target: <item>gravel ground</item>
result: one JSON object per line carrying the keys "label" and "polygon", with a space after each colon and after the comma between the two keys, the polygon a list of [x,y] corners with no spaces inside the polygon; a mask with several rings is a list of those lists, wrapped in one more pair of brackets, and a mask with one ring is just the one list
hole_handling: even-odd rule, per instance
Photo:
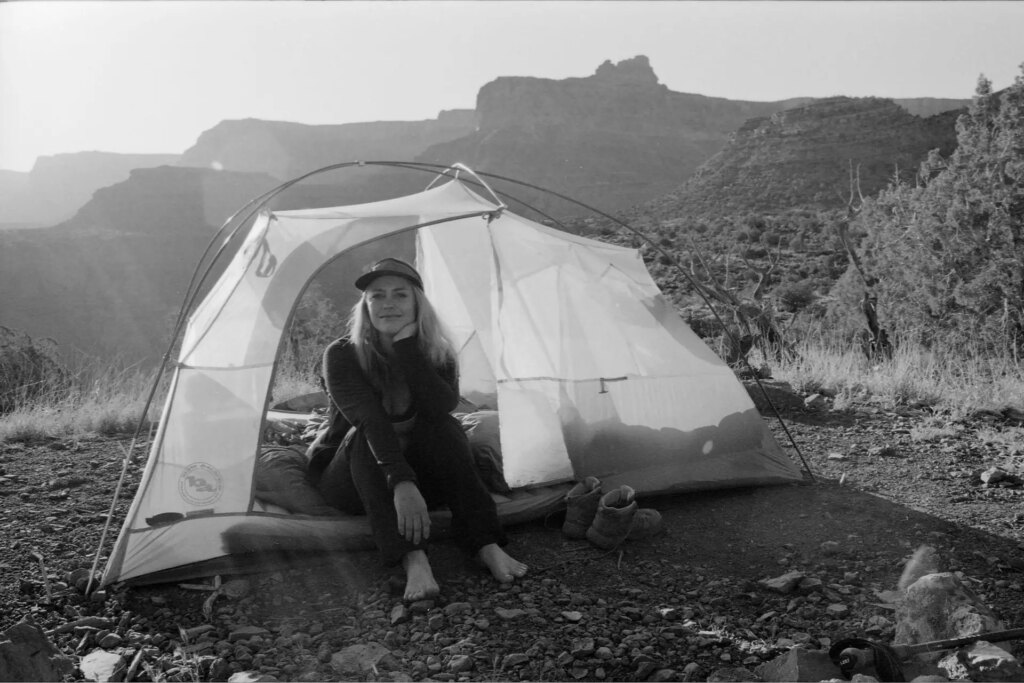
{"label": "gravel ground", "polygon": [[[29,617],[46,630],[59,649],[82,666],[84,656],[99,649],[122,657],[134,680],[223,680],[242,670],[275,680],[701,680],[726,668],[738,679],[798,643],[820,648],[847,635],[891,640],[894,613],[884,594],[894,588],[907,558],[922,543],[935,546],[946,570],[958,571],[1010,627],[1024,624],[1024,514],[1015,466],[1024,438],[1020,421],[993,413],[951,425],[922,411],[893,412],[866,405],[836,412],[826,406],[816,412],[790,411],[785,423],[816,478],[813,484],[725,490],[649,498],[643,504],[662,511],[667,532],[609,553],[561,536],[557,517],[511,528],[510,552],[531,565],[530,575],[512,586],[500,586],[448,543],[437,543],[431,556],[443,593],[435,600],[403,605],[400,577],[381,569],[374,553],[352,553],[294,566],[265,567],[246,576],[226,576],[220,592],[169,585],[112,589],[86,598],[74,585],[92,564],[128,441],[97,436],[30,444],[0,444],[0,525],[8,542],[0,545],[0,629]],[[759,582],[794,570],[816,580],[808,591],[781,595]],[[115,536],[142,470],[134,464],[110,534]],[[998,476],[979,475],[998,465],[1009,475],[997,482]],[[776,420],[771,420],[781,443],[789,443]]]}

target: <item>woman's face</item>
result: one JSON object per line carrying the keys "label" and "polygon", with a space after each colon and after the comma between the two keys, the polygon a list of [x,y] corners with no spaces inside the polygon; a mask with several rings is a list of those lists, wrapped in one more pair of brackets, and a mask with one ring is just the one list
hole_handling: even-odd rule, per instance
{"label": "woman's face", "polygon": [[413,286],[407,279],[391,275],[384,275],[372,281],[364,293],[371,323],[376,330],[383,335],[392,336],[408,324],[416,321],[416,307]]}

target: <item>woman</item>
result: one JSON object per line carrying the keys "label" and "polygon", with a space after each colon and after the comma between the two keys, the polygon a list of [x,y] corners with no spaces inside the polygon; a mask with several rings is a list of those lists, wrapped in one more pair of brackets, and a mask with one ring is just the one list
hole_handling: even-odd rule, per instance
{"label": "woman", "polygon": [[319,476],[318,487],[330,504],[355,515],[364,512],[369,516],[374,537],[386,563],[401,563],[406,573],[405,600],[419,600],[439,593],[425,550],[430,534],[429,506],[446,504],[452,512],[452,532],[457,541],[480,559],[498,581],[507,582],[525,575],[528,567],[502,551],[505,538],[498,521],[495,504],[474,469],[468,443],[460,425],[450,414],[459,401],[456,357],[423,290],[421,277],[410,264],[389,257],[375,264],[354,283],[363,292],[350,317],[347,336],[332,343],[325,351],[323,369],[326,389],[336,410],[332,410],[332,421],[351,425],[335,454]]}

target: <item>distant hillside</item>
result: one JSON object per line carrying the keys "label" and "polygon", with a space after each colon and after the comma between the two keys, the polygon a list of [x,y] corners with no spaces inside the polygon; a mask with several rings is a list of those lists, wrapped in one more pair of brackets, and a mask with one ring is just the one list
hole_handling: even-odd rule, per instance
{"label": "distant hillside", "polygon": [[471,110],[443,111],[436,119],[420,121],[387,121],[330,125],[310,125],[287,122],[252,119],[223,121],[200,135],[196,143],[181,156],[179,165],[249,172],[266,173],[283,181],[334,163],[361,160],[411,160],[430,147],[468,134],[476,128],[476,114]]}
{"label": "distant hillside", "polygon": [[0,324],[27,332],[34,337],[51,337],[66,349],[73,348],[104,357],[119,356],[130,361],[158,359],[169,340],[169,333],[193,269],[217,226],[250,199],[278,183],[268,176],[171,167],[135,170],[127,181],[101,190],[74,218],[54,228],[0,231]]}
{"label": "distant hillside", "polygon": [[[245,203],[284,180],[326,165],[353,160],[414,160],[448,165],[459,160],[474,168],[544,186],[603,209],[624,213],[642,205],[639,215],[671,245],[687,216],[812,207],[801,228],[809,242],[827,239],[813,206],[833,207],[845,198],[849,161],[861,165],[862,191],[868,195],[886,182],[896,166],[909,173],[932,147],[950,151],[956,111],[921,119],[907,111],[934,111],[950,102],[925,98],[895,102],[876,98],[745,102],[673,92],[659,82],[645,56],[617,63],[605,62],[589,77],[558,80],[513,77],[497,79],[480,89],[476,110],[443,112],[436,120],[315,126],[254,120],[226,121],[205,132],[184,155],[65,155],[41,160],[29,175],[0,171],[0,211],[7,210],[7,222],[19,222],[14,197],[41,182],[51,194],[66,199],[65,212],[77,196],[81,209],[59,227],[0,231],[0,324],[92,353],[134,360],[155,360],[162,351],[192,270],[216,227]],[[275,208],[323,207],[376,200],[422,190],[435,174],[362,167],[317,177],[292,188],[275,200]],[[584,211],[520,187],[494,182],[495,186],[560,217]],[[841,261],[828,254],[813,273],[832,278]],[[706,224],[703,229],[726,241],[735,235]],[[774,234],[790,230],[780,223]]]}
{"label": "distant hillside", "polygon": [[[558,80],[522,77],[501,77],[483,86],[477,97],[478,130],[468,136],[430,148],[418,159],[431,161],[460,160],[475,168],[523,180],[561,192],[605,210],[622,208],[657,196],[678,186],[727,143],[728,135],[750,117],[763,116],[809,101],[805,98],[775,102],[747,102],[673,92],[659,82],[646,56],[640,56],[614,64],[605,61],[591,77]],[[551,201],[522,189],[510,190],[548,207]]]}
{"label": "distant hillside", "polygon": [[959,111],[951,111],[924,119],[913,115],[889,99],[834,97],[748,121],[731,138],[728,145],[676,191],[651,203],[661,212],[675,211],[686,215],[725,214],[750,211],[773,212],[797,208],[833,208],[843,206],[848,199],[850,164],[859,169],[861,190],[866,197],[885,187],[898,171],[903,179],[912,178],[930,149],[938,149],[944,154],[950,153],[956,144],[955,124]]}
{"label": "distant hillside", "polygon": [[926,98],[895,98],[894,102],[904,108],[908,113],[925,118],[950,111],[966,109],[970,104],[972,99]]}
{"label": "distant hillside", "polygon": [[138,168],[148,168],[174,163],[179,157],[173,154],[120,154],[105,152],[80,152],[40,157],[29,172],[0,171],[0,228],[50,226],[68,218],[89,199],[97,189],[126,180],[131,170]]}

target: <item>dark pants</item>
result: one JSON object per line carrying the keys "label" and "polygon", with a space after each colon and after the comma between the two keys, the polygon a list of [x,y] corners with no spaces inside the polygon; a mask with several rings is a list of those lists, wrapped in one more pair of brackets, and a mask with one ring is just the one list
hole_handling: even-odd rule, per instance
{"label": "dark pants", "polygon": [[[411,434],[405,457],[418,479],[417,485],[429,508],[447,506],[452,513],[452,536],[467,552],[474,553],[489,543],[505,544],[505,537],[498,520],[495,503],[476,472],[465,433],[455,419],[447,418],[439,422],[418,421]],[[399,534],[393,494],[366,440],[357,428],[352,427],[316,485],[329,504],[351,514],[368,514],[374,538],[386,563],[395,564],[411,551],[426,548],[426,540],[416,545]]]}

